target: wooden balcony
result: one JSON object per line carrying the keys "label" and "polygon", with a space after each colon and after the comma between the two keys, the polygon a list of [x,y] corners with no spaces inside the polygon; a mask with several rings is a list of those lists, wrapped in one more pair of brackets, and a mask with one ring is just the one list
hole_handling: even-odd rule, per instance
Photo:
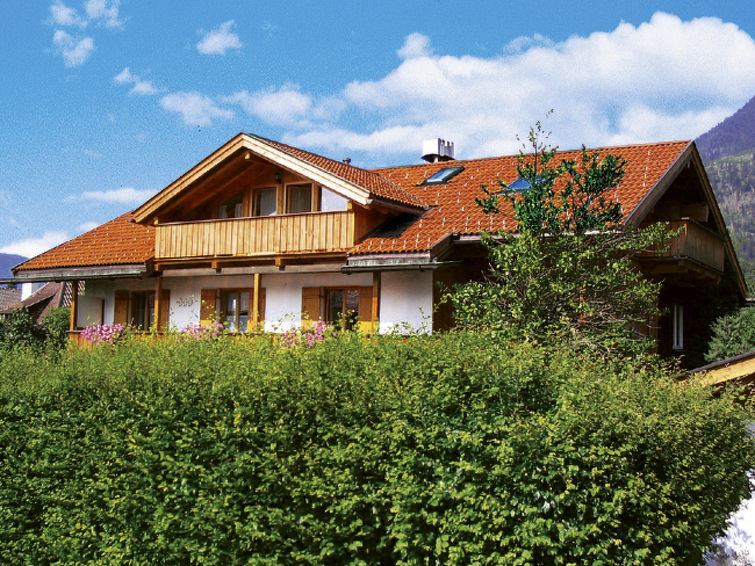
{"label": "wooden balcony", "polygon": [[243,257],[278,256],[288,254],[344,252],[354,244],[354,213],[350,211],[339,211],[281,215],[277,216],[182,222],[161,224],[156,227],[156,260],[165,260]]}
{"label": "wooden balcony", "polygon": [[680,230],[679,234],[673,237],[667,250],[660,252],[646,252],[639,256],[640,261],[649,260],[657,264],[651,271],[658,273],[687,272],[694,271],[700,274],[708,273],[715,276],[723,273],[725,260],[725,241],[723,237],[707,228],[694,220],[687,218],[669,222],[671,230]]}

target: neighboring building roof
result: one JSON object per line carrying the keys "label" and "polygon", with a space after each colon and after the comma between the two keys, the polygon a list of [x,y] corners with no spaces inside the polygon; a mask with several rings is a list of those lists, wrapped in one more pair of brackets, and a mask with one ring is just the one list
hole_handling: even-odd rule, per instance
{"label": "neighboring building roof", "polygon": [[17,303],[21,300],[21,289],[0,288],[0,315],[8,307]]}
{"label": "neighboring building roof", "polygon": [[720,385],[731,382],[738,382],[744,384],[755,381],[755,350],[740,355],[706,365],[691,371],[690,374],[702,374],[705,383],[709,385]]}
{"label": "neighboring building roof", "polygon": [[[72,282],[50,282],[44,284],[27,298],[0,309],[0,314],[7,314],[25,307],[37,322],[41,322],[42,318],[50,309],[65,306],[70,306],[71,302],[72,288]],[[79,292],[81,293],[84,288],[84,282],[79,282]]]}
{"label": "neighboring building roof", "polygon": [[[271,148],[277,159],[283,155],[306,162],[307,166],[344,180],[371,195],[410,206],[412,213],[397,217],[397,221],[379,229],[349,251],[352,255],[398,252],[427,252],[442,238],[450,234],[465,235],[500,229],[512,231],[516,228],[510,203],[501,202],[501,214],[487,216],[475,203],[475,197],[482,196],[481,184],[496,189],[498,179],[511,184],[517,177],[517,156],[496,157],[364,170],[277,142],[245,134],[240,134],[185,175],[134,212],[119,217],[25,262],[16,268],[16,272],[38,271],[65,268],[143,264],[154,257],[154,230],[151,226],[133,222],[133,218],[139,214],[146,218],[164,202],[185,188],[193,176],[207,171],[228,152],[237,150],[239,145],[259,148]],[[692,147],[692,142],[673,142],[599,148],[602,156],[610,153],[627,159],[624,178],[615,191],[615,196],[622,204],[626,221],[648,198],[667,172]],[[460,166],[464,169],[444,183],[423,185],[424,181],[443,167]],[[580,151],[559,152],[556,159],[576,158]],[[416,212],[429,208],[417,217]]]}
{"label": "neighboring building roof", "polygon": [[131,214],[127,213],[96,228],[62,244],[17,266],[16,271],[96,266],[135,264],[146,262],[154,256],[154,232],[153,227],[132,223]]}

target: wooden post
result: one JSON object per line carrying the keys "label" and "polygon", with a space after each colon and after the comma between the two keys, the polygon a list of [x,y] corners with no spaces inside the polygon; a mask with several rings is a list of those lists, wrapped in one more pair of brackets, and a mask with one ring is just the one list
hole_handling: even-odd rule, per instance
{"label": "wooden post", "polygon": [[252,306],[251,329],[252,331],[256,331],[258,327],[259,323],[259,300],[260,278],[260,273],[254,273],[253,276]]}
{"label": "wooden post", "polygon": [[75,280],[71,282],[72,287],[71,292],[71,302],[70,313],[69,330],[73,331],[77,329],[78,306],[79,304],[78,295],[79,281]]}
{"label": "wooden post", "polygon": [[379,329],[380,303],[381,277],[381,272],[375,270],[373,273],[372,297],[371,314],[371,319],[376,330]]}
{"label": "wooden post", "polygon": [[[161,303],[163,291],[162,286],[162,276],[157,276],[156,287],[153,307],[154,311],[153,317],[155,329],[160,330],[162,329],[164,321],[161,320]],[[147,330],[152,330],[150,329],[144,329]]]}

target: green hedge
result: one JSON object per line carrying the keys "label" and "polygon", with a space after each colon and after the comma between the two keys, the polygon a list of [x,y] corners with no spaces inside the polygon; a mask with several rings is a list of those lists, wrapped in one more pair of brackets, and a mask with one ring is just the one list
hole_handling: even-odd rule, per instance
{"label": "green hedge", "polygon": [[609,364],[570,352],[551,351],[528,344],[501,344],[481,334],[462,333],[433,337],[363,339],[349,334],[308,348],[281,349],[266,339],[232,342],[134,342],[66,353],[55,361],[20,351],[0,359],[0,564],[666,564],[694,562],[748,489],[745,472],[753,463],[753,448],[745,433],[746,415],[727,399],[712,399],[703,387],[675,384],[648,365]]}

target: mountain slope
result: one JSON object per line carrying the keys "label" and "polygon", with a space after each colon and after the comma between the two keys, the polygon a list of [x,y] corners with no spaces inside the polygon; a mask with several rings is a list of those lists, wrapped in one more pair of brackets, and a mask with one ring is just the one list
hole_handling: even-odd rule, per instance
{"label": "mountain slope", "polygon": [[0,253],[0,278],[8,278],[12,276],[10,269],[16,265],[26,260],[27,258],[23,256],[12,254],[4,254]]}
{"label": "mountain slope", "polygon": [[741,265],[749,284],[751,292],[755,292],[755,148],[732,156],[722,157],[706,165],[706,170],[731,236]]}
{"label": "mountain slope", "polygon": [[697,138],[696,143],[704,162],[708,163],[720,158],[737,154],[750,149],[755,149],[755,96],[734,114],[707,132]]}

